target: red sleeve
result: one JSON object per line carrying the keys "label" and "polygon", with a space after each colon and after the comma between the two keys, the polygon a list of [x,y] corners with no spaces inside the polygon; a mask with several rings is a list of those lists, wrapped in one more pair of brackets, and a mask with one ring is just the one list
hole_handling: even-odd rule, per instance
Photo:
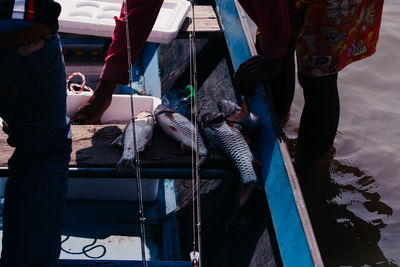
{"label": "red sleeve", "polygon": [[290,40],[291,29],[290,24],[290,19],[288,7],[288,0],[238,0],[251,19],[256,23],[261,33],[261,49],[265,55],[276,58],[280,58],[286,53],[286,47]]}
{"label": "red sleeve", "polygon": [[[164,0],[127,0],[128,10],[129,31],[131,44],[132,64],[140,54],[151,31],[155,22],[162,4]],[[126,31],[124,9],[124,5],[122,5],[120,17],[119,18],[115,17],[116,24],[112,38],[112,42],[110,46],[100,78],[104,80],[121,83],[122,84],[127,84],[129,79],[127,57]]]}

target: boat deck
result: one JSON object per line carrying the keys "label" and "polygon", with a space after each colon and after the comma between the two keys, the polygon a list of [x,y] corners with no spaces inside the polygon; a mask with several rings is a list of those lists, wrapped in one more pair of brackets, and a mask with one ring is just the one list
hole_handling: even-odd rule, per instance
{"label": "boat deck", "polygon": [[[125,126],[121,124],[108,124],[104,125],[72,125],[72,149],[70,165],[70,177],[115,177],[121,178],[134,177],[134,174],[127,171],[120,174],[116,173],[114,169],[122,154],[122,148],[113,146],[112,143],[122,132]],[[140,155],[141,166],[143,169],[143,178],[162,178],[169,177],[168,174],[172,174],[177,178],[191,178],[191,155],[190,151],[181,151],[179,143],[170,138],[156,124],[152,140],[152,144],[145,149]],[[219,155],[212,155],[203,166],[202,171],[207,177],[203,177],[209,179],[223,179],[227,176],[234,177],[238,174],[233,169],[232,163]],[[6,143],[7,136],[4,132],[0,132],[0,167],[0,177],[8,177],[7,161],[15,150]]]}
{"label": "boat deck", "polygon": [[[203,166],[202,171],[213,175],[205,176],[208,180],[212,176],[220,179],[206,181],[201,183],[203,252],[205,266],[283,266],[266,195],[254,195],[242,209],[237,210],[238,179],[219,180],[224,177],[234,177],[232,165],[221,158],[215,157]],[[137,209],[134,202],[123,202],[70,200],[67,204],[66,226],[63,235],[63,249],[72,252],[83,252],[85,246],[94,249],[85,254],[75,256],[64,251],[61,258],[60,266],[141,266],[137,253],[138,237]],[[145,215],[148,219],[148,243],[151,255],[149,266],[188,266],[179,260],[187,260],[192,247],[192,212],[191,190],[185,187],[183,180],[160,180],[159,193],[155,202],[145,204]],[[221,28],[211,7],[206,7],[210,10],[203,15],[205,30],[201,30],[201,17],[196,22],[196,38],[203,38],[196,41],[198,56],[198,79],[200,103],[200,111],[216,111],[215,100],[225,98],[233,101],[235,97],[231,84],[232,66],[237,62],[227,54],[226,41],[223,37]],[[114,168],[123,151],[109,144],[122,132],[124,125],[102,125],[72,126],[73,138],[73,151],[70,169],[70,177],[100,177],[99,173],[105,173],[105,177],[123,178],[134,177],[129,171],[117,175]],[[190,153],[181,152],[179,144],[167,137],[157,126],[154,133],[153,144],[141,154],[143,178],[187,178],[190,170]],[[188,17],[177,39],[170,44],[156,47],[160,84],[160,96],[175,88],[184,88],[188,83],[188,37],[192,20]],[[7,161],[13,150],[6,143],[6,135],[0,131],[0,177],[7,177]],[[71,60],[66,57],[67,74],[93,64],[92,74],[96,80],[101,68],[97,61],[76,63],[80,58]],[[168,204],[166,195],[174,196],[175,205]],[[169,176],[167,170],[173,170],[175,175]],[[291,245],[296,246],[296,242],[288,242],[287,246]],[[104,250],[103,245],[107,250],[106,256],[102,255]],[[286,214],[285,205],[282,209],[282,214]],[[238,49],[237,53],[242,53],[242,49]],[[212,19],[214,26],[210,27]],[[266,169],[270,164],[264,164]],[[182,174],[182,170],[189,171]]]}

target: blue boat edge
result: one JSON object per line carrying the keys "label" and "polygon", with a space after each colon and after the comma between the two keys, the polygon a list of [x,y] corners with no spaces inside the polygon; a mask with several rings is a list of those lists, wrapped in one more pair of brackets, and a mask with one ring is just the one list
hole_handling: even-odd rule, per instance
{"label": "blue boat edge", "polygon": [[[255,95],[249,98],[249,109],[261,118],[261,125],[256,147],[263,148],[256,151],[256,155],[262,164],[261,176],[263,180],[269,207],[282,261],[284,266],[324,266],[301,190],[286,144],[276,138],[263,89],[259,86],[256,91]],[[257,53],[250,35],[249,28],[244,11],[237,0],[232,1],[216,0],[217,13],[224,31],[227,44],[235,71],[241,63]]]}

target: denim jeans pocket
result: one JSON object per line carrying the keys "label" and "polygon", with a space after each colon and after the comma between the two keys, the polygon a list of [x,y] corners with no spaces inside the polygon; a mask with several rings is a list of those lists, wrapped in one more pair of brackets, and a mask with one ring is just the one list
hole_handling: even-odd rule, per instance
{"label": "denim jeans pocket", "polygon": [[17,49],[18,54],[22,56],[27,56],[41,49],[45,46],[45,42],[43,39],[32,43],[28,45],[22,46],[18,48]]}
{"label": "denim jeans pocket", "polygon": [[[12,71],[15,73],[14,87],[17,92],[23,90],[22,94],[25,95],[30,93],[25,89],[32,89],[33,86],[41,88],[40,83],[44,83],[50,78],[48,74],[54,73],[61,72],[63,63],[62,60],[61,49],[60,49],[58,40],[51,40],[51,42],[47,44],[43,47],[35,52],[26,56],[26,61]],[[36,91],[39,90],[35,88]]]}

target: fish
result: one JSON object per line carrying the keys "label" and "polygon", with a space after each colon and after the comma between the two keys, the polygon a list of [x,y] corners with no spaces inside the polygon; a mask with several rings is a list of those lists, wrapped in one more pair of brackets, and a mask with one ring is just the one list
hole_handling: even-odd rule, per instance
{"label": "fish", "polygon": [[[123,153],[121,158],[117,164],[116,169],[119,173],[128,168],[133,173],[135,169],[135,152],[133,136],[133,125],[131,120],[126,126],[122,134],[118,138],[114,140],[112,144],[118,146],[123,147]],[[135,118],[136,145],[138,152],[142,152],[148,144],[149,146],[153,135],[154,127],[154,118],[152,113],[146,112],[140,112]]]}
{"label": "fish", "polygon": [[217,100],[217,106],[220,113],[224,114],[225,120],[229,123],[234,123],[238,129],[242,131],[246,134],[251,136],[255,133],[259,126],[260,122],[259,117],[249,111],[248,107],[247,100],[244,100],[241,107],[235,103],[229,100]]}
{"label": "fish", "polygon": [[[159,125],[168,136],[180,143],[182,150],[189,150],[197,151],[197,147],[195,144],[195,137],[193,134],[195,130],[194,126],[187,118],[164,105],[161,104],[154,110],[154,114]],[[204,163],[207,157],[208,150],[201,136],[197,130],[198,147],[198,151],[200,164]]]}
{"label": "fish", "polygon": [[204,113],[201,117],[202,128],[206,139],[212,148],[224,154],[231,159],[234,165],[239,171],[242,182],[239,197],[239,207],[245,204],[255,188],[259,186],[258,178],[254,169],[253,164],[255,160],[251,151],[245,139],[240,131],[235,127],[229,126],[225,120],[225,115],[221,113]]}

